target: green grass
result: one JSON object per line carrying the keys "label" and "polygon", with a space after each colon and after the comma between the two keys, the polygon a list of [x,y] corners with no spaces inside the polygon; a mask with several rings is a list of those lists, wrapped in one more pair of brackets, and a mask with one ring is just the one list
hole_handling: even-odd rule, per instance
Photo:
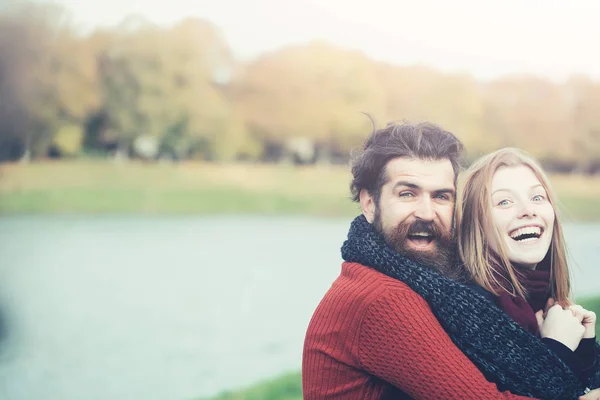
{"label": "green grass", "polygon": [[298,372],[284,375],[278,378],[262,382],[250,388],[244,390],[233,392],[226,392],[209,400],[302,400],[302,393],[301,374]]}
{"label": "green grass", "polygon": [[349,215],[358,213],[358,207],[345,199],[325,198],[298,198],[278,193],[258,193],[236,188],[204,187],[183,189],[179,188],[166,189],[112,188],[97,189],[89,188],[41,189],[15,192],[0,196],[0,214],[31,213],[63,213],[68,212],[95,213],[133,213],[156,214],[234,214],[239,213],[270,214]]}
{"label": "green grass", "polygon": [[120,165],[104,162],[81,161],[77,162],[49,162],[26,165],[0,165],[0,214],[37,213],[131,213],[154,214],[229,214],[242,213],[265,214],[294,214],[335,216],[352,215],[358,213],[358,206],[349,201],[347,171],[337,168],[329,169],[325,168],[315,169],[244,165],[221,166],[206,164],[189,163],[180,165],[158,165],[135,163]]}
{"label": "green grass", "polygon": [[[302,400],[302,393],[301,374],[298,372],[284,375],[280,377],[261,382],[252,387],[232,392],[226,392],[206,400]],[[581,305],[585,308],[593,311],[600,317],[600,297],[581,299]],[[600,332],[600,321],[596,322],[596,332]]]}
{"label": "green grass", "polygon": [[[29,164],[0,164],[0,214],[43,213],[131,213],[154,214],[295,214],[329,216],[351,216],[359,213],[359,207],[349,200],[349,184],[351,177],[347,167],[343,166],[328,167],[324,166],[302,167],[263,165],[218,165],[198,163],[186,163],[178,165],[148,164],[137,162],[117,164],[106,161],[76,161],[44,162]],[[600,221],[600,177],[556,176],[551,178],[565,214],[565,220]]]}
{"label": "green grass", "polygon": [[[559,192],[559,197],[566,220],[581,221],[600,221],[600,202],[600,198],[584,195],[560,194]],[[600,184],[600,182],[595,184]]]}

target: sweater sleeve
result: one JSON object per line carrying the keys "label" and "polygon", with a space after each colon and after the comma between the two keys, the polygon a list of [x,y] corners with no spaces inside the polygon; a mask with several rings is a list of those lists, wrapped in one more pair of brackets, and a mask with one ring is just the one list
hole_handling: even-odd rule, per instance
{"label": "sweater sleeve", "polygon": [[583,385],[588,386],[590,378],[594,372],[596,365],[596,357],[594,343],[595,339],[582,339],[576,351],[573,351],[559,341],[549,338],[543,338],[542,340],[579,378]]}
{"label": "sweater sleeve", "polygon": [[575,353],[580,359],[582,363],[582,367],[581,374],[585,384],[589,384],[589,380],[598,368],[598,361],[597,363],[598,356],[595,345],[596,337],[592,338],[586,338],[582,339],[578,347],[575,351]]}
{"label": "sweater sleeve", "polygon": [[509,392],[500,392],[495,384],[489,382],[472,362],[456,347],[432,313],[425,300],[410,290],[390,289],[370,305],[364,315],[360,329],[359,359],[365,370],[397,387],[417,400],[437,398],[462,400],[477,399],[529,399]]}

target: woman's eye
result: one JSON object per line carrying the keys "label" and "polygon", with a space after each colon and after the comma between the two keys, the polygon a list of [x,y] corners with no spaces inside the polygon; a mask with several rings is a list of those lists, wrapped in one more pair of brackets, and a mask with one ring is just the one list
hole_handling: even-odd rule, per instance
{"label": "woman's eye", "polygon": [[540,195],[536,195],[531,199],[534,201],[542,201],[544,200],[544,196]]}
{"label": "woman's eye", "polygon": [[508,205],[510,204],[509,200],[505,199],[497,203],[498,206],[503,206]]}

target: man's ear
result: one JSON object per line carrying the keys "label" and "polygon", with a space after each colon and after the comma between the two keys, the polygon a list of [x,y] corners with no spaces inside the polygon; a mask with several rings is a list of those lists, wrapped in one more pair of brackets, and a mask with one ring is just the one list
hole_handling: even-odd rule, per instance
{"label": "man's ear", "polygon": [[369,223],[373,223],[375,214],[375,210],[376,206],[374,198],[371,196],[367,190],[362,188],[359,195],[361,208],[363,214]]}

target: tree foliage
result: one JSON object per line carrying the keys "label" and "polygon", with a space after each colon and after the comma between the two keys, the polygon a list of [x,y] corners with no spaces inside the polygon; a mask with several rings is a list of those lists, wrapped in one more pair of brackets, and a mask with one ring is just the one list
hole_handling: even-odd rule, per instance
{"label": "tree foliage", "polygon": [[66,11],[58,6],[34,4],[0,12],[0,161],[25,157],[76,156],[88,151],[137,156],[135,143],[144,143],[145,157],[200,158],[216,161],[255,160],[269,161],[320,162],[345,161],[351,149],[360,145],[373,127],[367,113],[381,126],[389,121],[432,121],[459,135],[472,157],[504,145],[525,148],[554,170],[600,172],[600,84],[582,75],[561,84],[530,76],[508,76],[489,82],[480,82],[465,74],[446,74],[424,67],[402,67],[375,61],[361,53],[318,42],[286,47],[263,55],[245,64],[235,60],[220,30],[207,20],[187,19],[169,27],[156,26],[138,17],[127,17],[119,26],[82,35],[73,26]]}

